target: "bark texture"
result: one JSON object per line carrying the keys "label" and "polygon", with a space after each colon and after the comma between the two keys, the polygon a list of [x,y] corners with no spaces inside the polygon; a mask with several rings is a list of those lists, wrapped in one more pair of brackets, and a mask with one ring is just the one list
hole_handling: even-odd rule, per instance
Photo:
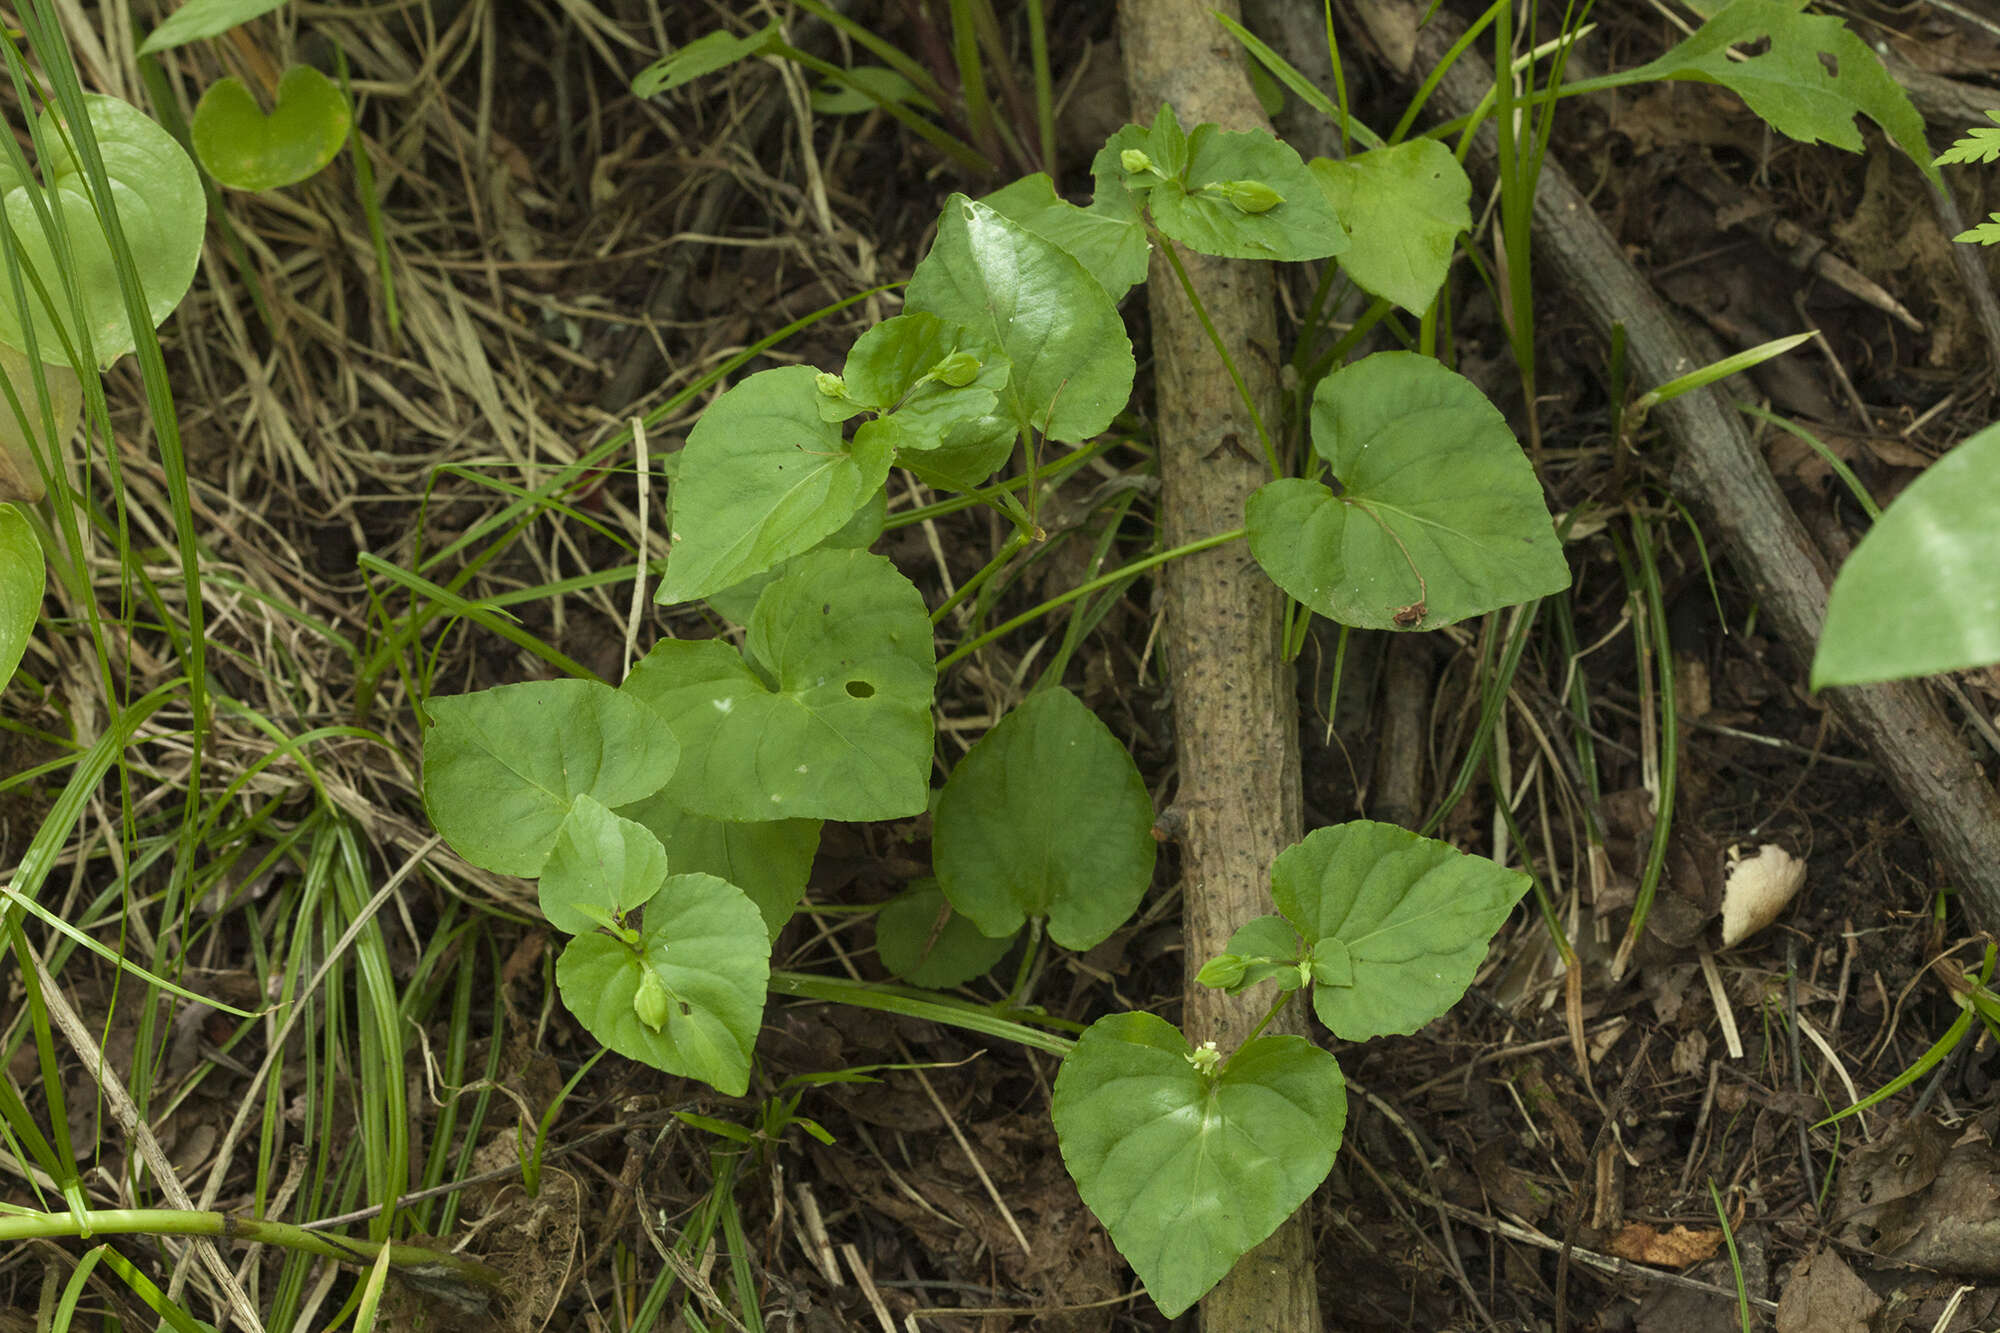
{"label": "bark texture", "polygon": [[[1719,386],[1685,394],[1656,410],[1652,416],[1674,447],[1672,486],[1706,516],[1786,644],[1801,661],[1811,660],[1823,622],[1831,572],[1776,485],[1743,420]],[[1922,682],[1903,682],[1827,690],[1835,714],[1870,750],[1929,844],[1948,881],[1959,888],[1975,926],[2000,931],[2000,797]],[[1613,322],[1624,324],[1635,385],[1655,386],[1705,364],[1678,324],[1552,157],[1543,167],[1533,214],[1537,257],[1580,301],[1599,330],[1608,335]],[[1468,51],[1450,68],[1430,102],[1435,113],[1454,117],[1469,112],[1491,83],[1487,63]],[[1433,70],[1458,30],[1453,20],[1439,19],[1418,36],[1413,72]],[[1365,23],[1408,18],[1423,7],[1403,0],[1372,0],[1359,8]],[[1467,165],[1492,177],[1496,150],[1490,126],[1477,137]]]}
{"label": "bark texture", "polygon": [[[1185,1026],[1192,1041],[1213,1040],[1226,1052],[1245,1037],[1261,1014],[1254,1005],[1196,985],[1193,974],[1244,922],[1271,911],[1267,874],[1273,857],[1301,835],[1300,767],[1293,676],[1280,651],[1282,595],[1237,542],[1165,566],[1166,630],[1179,768],[1176,808],[1185,816],[1182,853],[1186,961]],[[1164,256],[1155,253],[1149,279],[1165,542],[1173,546],[1242,526],[1246,498],[1270,476],[1257,435],[1242,400]],[[1163,101],[1172,104],[1185,128],[1211,121],[1227,129],[1268,128],[1233,41],[1215,20],[1213,0],[1124,0],[1119,28],[1135,119],[1148,124]],[[1320,1333],[1309,1209],[1302,1210],[1250,1253],[1201,1305],[1202,1327],[1215,1333]],[[1267,424],[1280,420],[1274,277],[1268,264],[1221,260],[1183,252],[1189,277]],[[1269,1030],[1303,1031],[1294,1005]]]}

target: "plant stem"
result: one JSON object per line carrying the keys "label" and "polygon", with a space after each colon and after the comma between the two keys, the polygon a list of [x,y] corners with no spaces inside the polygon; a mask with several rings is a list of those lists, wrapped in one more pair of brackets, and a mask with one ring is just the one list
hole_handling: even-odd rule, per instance
{"label": "plant stem", "polygon": [[1246,411],[1257,433],[1273,478],[1284,476],[1273,443],[1251,394],[1226,345],[1219,335],[1195,289],[1174,243],[1163,234],[1153,231],[1153,235],[1170,264],[1190,304],[1209,340],[1221,359],[1245,406]]}
{"label": "plant stem", "polygon": [[[89,1210],[79,1214],[8,1210],[0,1215],[0,1243],[51,1238],[127,1234],[200,1236],[232,1242],[268,1244],[353,1264],[374,1263],[386,1247],[380,1242],[307,1231],[297,1226],[266,1220],[238,1218],[221,1212],[166,1209]],[[386,1245],[391,1265],[412,1275],[435,1280],[452,1280],[497,1293],[506,1287],[504,1274],[489,1266],[448,1252],[404,1244]]]}
{"label": "plant stem", "polygon": [[931,621],[933,625],[941,624],[947,615],[972,595],[1011,560],[1034,537],[1033,533],[1017,528],[1009,536],[993,559],[968,579],[932,612]]}
{"label": "plant stem", "polygon": [[937,663],[940,672],[1013,630],[1089,593],[1178,558],[1247,537],[1246,529],[1238,528],[1151,555],[1083,583],[1071,590],[1011,619],[958,647]]}

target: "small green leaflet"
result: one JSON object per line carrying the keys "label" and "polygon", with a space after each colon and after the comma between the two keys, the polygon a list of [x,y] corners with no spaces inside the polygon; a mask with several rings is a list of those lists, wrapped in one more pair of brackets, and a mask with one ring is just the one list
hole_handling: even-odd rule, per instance
{"label": "small green leaflet", "polygon": [[140,55],[151,55],[199,40],[215,36],[280,7],[286,0],[188,0],[155,28],[137,50]]}
{"label": "small green leaflet", "polygon": [[[1988,127],[1973,127],[1934,160],[1934,166],[1961,164],[1990,164],[2000,159],[2000,128]],[[2000,126],[2000,111],[1988,110],[1986,116]]]}
{"label": "small green leaflet", "polygon": [[[1092,173],[1101,179],[1121,179],[1128,190],[1145,196],[1154,223],[1165,236],[1200,253],[1241,259],[1306,260],[1341,254],[1349,247],[1348,233],[1295,151],[1265,131],[1226,132],[1205,123],[1184,136],[1171,107],[1163,104],[1151,129],[1129,124],[1110,140],[1093,161]],[[1141,159],[1151,165],[1134,169]]]}
{"label": "small green leaflet", "polygon": [[668,875],[668,857],[658,838],[642,825],[614,813],[587,793],[576,797],[542,868],[538,885],[539,904],[551,925],[567,934],[586,934],[645,905]]}
{"label": "small green leaflet", "polygon": [[965,915],[952,911],[934,880],[922,880],[882,907],[875,920],[877,952],[885,968],[909,984],[934,989],[951,989],[991,970],[1014,945],[1014,935],[995,939],[982,934]]}
{"label": "small green leaflet", "polygon": [[933,115],[937,114],[936,105],[902,74],[882,66],[864,65],[845,69],[839,79],[829,78],[815,89],[810,100],[811,109],[818,114],[837,115],[863,114],[877,110],[887,103],[896,103],[917,108]]}
{"label": "small green leaflet", "polygon": [[[1822,140],[1854,153],[1864,148],[1854,116],[1866,113],[1912,158],[1935,185],[1941,181],[1926,140],[1924,120],[1869,46],[1836,17],[1803,13],[1793,0],[1735,0],[1689,37],[1652,62],[1618,76],[1620,83],[1662,79],[1691,80],[1722,84],[1738,94],[1755,114],[1787,136],[1807,144]],[[1769,48],[1741,59],[1742,51],[1766,39]]]}
{"label": "small green leaflet", "polygon": [[1812,689],[1918,676],[1986,665],[2000,660],[2000,522],[2000,424],[1978,432],[1935,461],[1893,501],[1853,550],[1834,581],[1811,674]]}
{"label": "small green leaflet", "polygon": [[593,1037],[611,1049],[666,1072],[703,1080],[727,1096],[741,1096],[747,1089],[752,1051],[761,1022],[769,977],[769,944],[757,909],[739,889],[712,875],[692,874],[670,876],[644,909],[644,925],[636,947],[605,933],[582,934],[570,941],[557,963],[557,981],[565,1003]]}
{"label": "small green leaflet", "polygon": [[1179,1315],[1213,1287],[1244,1254],[1268,1237],[1318,1186],[1332,1167],[1347,1115],[1344,1081],[1333,1055],[1298,1036],[1260,1036],[1233,1053],[1217,1075],[1205,1076],[1180,1031],[1154,1015],[1141,1012],[1106,1017],[1092,1024],[1063,1062],[1053,1090],[1052,1114],[1062,1155],[1081,1195],[1167,1317]]}
{"label": "small green leaflet", "polygon": [[424,739],[424,800],[432,822],[451,847],[472,864],[501,873],[530,877],[540,874],[577,797],[587,795],[608,808],[628,804],[656,792],[673,773],[681,749],[665,720],[638,700],[595,681],[566,679],[507,685],[469,694],[429,699],[425,708],[433,722]]}
{"label": "small green leaflet", "polygon": [[1070,254],[991,208],[954,194],[943,207],[937,240],[915,270],[906,291],[906,311],[929,313],[971,330],[974,335],[998,347],[1011,363],[1010,377],[1000,399],[1001,411],[1019,430],[1033,429],[1056,441],[1078,443],[1105,431],[1130,398],[1135,365],[1122,319],[1104,287]]}
{"label": "small green leaflet", "polygon": [[641,71],[632,81],[633,96],[643,99],[653,97],[764,51],[773,42],[781,39],[780,25],[775,21],[748,35],[740,37],[725,30],[709,33],[662,57]]}
{"label": "small green leaflet", "polygon": [[1314,452],[1329,464],[1341,490],[1301,478],[1281,479],[1260,487],[1245,507],[1251,553],[1275,582],[1300,604],[1338,623],[1372,629],[1428,629],[1561,590],[1569,585],[1569,572],[1536,476],[1498,409],[1469,381],[1426,356],[1389,351],[1366,357],[1324,378],[1315,390],[1310,422]]}
{"label": "small green leaflet", "polygon": [[1339,161],[1317,157],[1306,167],[1349,232],[1352,244],[1340,257],[1341,266],[1363,289],[1421,317],[1434,301],[1446,275],[1457,236],[1470,227],[1470,181],[1449,148],[1435,139],[1419,138],[1392,146],[1373,149]]}
{"label": "small green leaflet", "polygon": [[1468,988],[1493,936],[1530,884],[1527,876],[1387,823],[1357,821],[1315,831],[1277,857],[1272,866],[1272,895],[1279,909],[1308,944],[1314,973],[1313,1002],[1316,1015],[1342,1040],[1359,1041],[1383,1034],[1411,1034],[1449,1010]]}
{"label": "small green leaflet", "polygon": [[288,68],[279,81],[271,113],[267,116],[241,79],[221,78],[204,92],[190,124],[190,138],[202,164],[218,182],[231,188],[252,191],[282,188],[310,178],[330,163],[345,144],[351,124],[351,109],[343,93],[325,74],[306,64]]}
{"label": "small green leaflet", "polygon": [[[864,332],[850,352],[843,369],[841,397],[833,407],[843,416],[854,406],[888,414],[899,430],[894,443],[898,452],[935,450],[954,427],[990,416],[1008,380],[1010,364],[999,350],[959,326],[919,311],[893,317]],[[822,417],[830,411],[822,388]]]}
{"label": "small green leaflet", "polygon": [[1121,300],[1132,287],[1145,280],[1150,246],[1135,197],[1124,187],[1121,171],[1100,180],[1091,206],[1080,208],[1057,197],[1051,178],[1044,172],[1024,177],[984,197],[981,202],[1072,255],[1101,284],[1114,302]]}
{"label": "small green leaflet", "polygon": [[1299,988],[1310,979],[1309,970],[1302,970],[1300,964],[1306,954],[1292,925],[1281,916],[1266,915],[1247,922],[1233,933],[1225,952],[1207,961],[1196,976],[1197,983],[1236,994],[1264,981],[1275,981],[1283,992]]}
{"label": "small green leaflet", "polygon": [[792,916],[806,886],[819,842],[821,826],[818,820],[786,819],[752,823],[721,821],[683,811],[664,792],[620,809],[620,814],[645,826],[662,844],[673,873],[710,873],[739,887],[757,905],[773,941]]}
{"label": "small green leaflet", "polygon": [[957,763],[938,800],[933,820],[933,862],[944,896],[989,937],[1010,937],[1028,918],[1047,916],[1050,939],[1077,951],[1096,946],[1129,918],[1150,883],[1157,852],[1150,794],[1130,755],[1105,725],[1066,689],[1040,690],[1006,716]]}
{"label": "small green leaflet", "polygon": [[[63,329],[82,356],[81,332],[71,327],[70,291],[79,293],[96,364],[106,367],[136,345],[115,263],[86,178],[51,110],[37,119],[43,181],[18,176],[11,164],[0,160],[0,195],[25,265],[35,271],[58,311]],[[112,189],[119,222],[144,289],[149,318],[155,326],[166,319],[188,290],[198,262],[205,229],[206,201],[199,174],[177,140],[130,104],[107,96],[86,94],[86,110]],[[39,356],[47,362],[69,363],[48,309],[27,283]],[[12,307],[10,290],[0,296],[0,341],[27,351],[21,312]],[[71,262],[60,262],[37,210],[37,199],[66,227]]]}
{"label": "small green leaflet", "polygon": [[45,583],[44,557],[32,528],[16,504],[0,504],[0,691],[4,689],[19,664],[40,613]]}
{"label": "small green leaflet", "polygon": [[762,594],[751,616],[743,658],[722,641],[663,640],[630,674],[622,690],[668,719],[684,747],[683,761],[665,793],[679,808],[716,819],[757,821],[792,818],[871,820],[917,815],[927,807],[933,742],[931,704],[935,681],[934,634],[920,594],[885,558],[860,551],[818,550],[803,556]]}
{"label": "small green leaflet", "polygon": [[666,604],[693,600],[727,588],[811,548],[846,524],[884,484],[892,459],[894,443],[865,424],[851,442],[844,440],[840,424],[822,420],[816,370],[806,366],[792,366],[756,373],[726,391],[704,413],[690,433],[671,494],[673,542],[656,600]]}

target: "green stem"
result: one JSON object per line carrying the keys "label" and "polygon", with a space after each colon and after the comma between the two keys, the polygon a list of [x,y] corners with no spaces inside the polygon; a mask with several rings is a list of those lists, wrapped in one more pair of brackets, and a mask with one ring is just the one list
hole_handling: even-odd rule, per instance
{"label": "green stem", "polygon": [[[970,1004],[946,995],[905,987],[808,974],[774,971],[769,979],[771,992],[834,1003],[841,1003],[939,1023],[992,1036],[1064,1057],[1075,1046],[1071,1039],[1030,1026],[1005,1016],[1008,1011]],[[1082,1026],[1042,1015],[1032,1015],[1041,1023],[1082,1031]]]}
{"label": "green stem", "polygon": [[1212,345],[1216,349],[1244,404],[1256,431],[1274,479],[1284,475],[1276,454],[1275,448],[1245,381],[1213,324],[1183,264],[1176,246],[1168,237],[1155,231],[1154,236],[1170,263],[1189,301]]}
{"label": "green stem", "polygon": [[1034,916],[1029,923],[1029,936],[1024,946],[1014,982],[1008,994],[1008,1006],[1013,1007],[1025,1003],[1025,996],[1030,980],[1030,971],[1038,955],[1043,933],[1043,918]]}
{"label": "green stem", "polygon": [[1032,533],[1017,528],[1003,544],[996,556],[969,578],[931,613],[932,625],[940,624],[950,612],[960,605],[1002,568],[1031,540]]}
{"label": "green stem", "polygon": [[[1287,991],[1279,994],[1266,1012],[1236,1048],[1238,1053],[1252,1041],[1256,1039],[1274,1019],[1290,998],[1291,992]],[[1236,1052],[1232,1052],[1230,1058],[1233,1058]]]}
{"label": "green stem", "polygon": [[941,659],[937,665],[940,672],[1015,629],[1083,596],[1177,558],[1245,538],[1248,530],[1238,528],[1146,557],[1081,584],[1069,591],[1011,619],[958,647]]}
{"label": "green stem", "polygon": [[495,1292],[505,1290],[505,1275],[490,1266],[451,1253],[412,1245],[383,1243],[304,1230],[300,1227],[272,1221],[240,1218],[219,1212],[148,1209],[91,1210],[80,1214],[8,1210],[0,1215],[0,1243],[63,1237],[131,1234],[209,1237],[227,1242],[269,1244],[346,1263],[373,1264],[386,1247],[391,1265],[415,1277],[451,1280]]}

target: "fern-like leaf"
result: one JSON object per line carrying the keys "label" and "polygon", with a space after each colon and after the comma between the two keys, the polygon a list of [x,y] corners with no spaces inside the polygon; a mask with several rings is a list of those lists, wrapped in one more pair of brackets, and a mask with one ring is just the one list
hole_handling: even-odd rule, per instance
{"label": "fern-like leaf", "polygon": [[1953,237],[1955,242],[1989,245],[2000,244],[2000,213],[1993,213],[1988,220]]}
{"label": "fern-like leaf", "polygon": [[[1935,159],[1934,166],[1977,163],[1990,164],[2000,159],[2000,128],[1975,127]],[[1986,115],[2000,125],[2000,111],[1988,110]]]}

